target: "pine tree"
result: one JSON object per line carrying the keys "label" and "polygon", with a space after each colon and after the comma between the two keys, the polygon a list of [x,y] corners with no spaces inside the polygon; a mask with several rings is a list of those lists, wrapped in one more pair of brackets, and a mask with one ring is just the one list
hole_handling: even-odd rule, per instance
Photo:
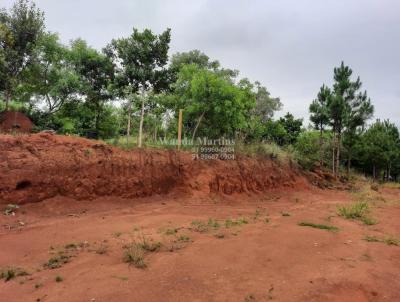
{"label": "pine tree", "polygon": [[311,112],[310,119],[314,125],[315,129],[320,131],[319,145],[320,159],[320,166],[323,167],[323,143],[324,145],[323,137],[323,133],[325,128],[329,123],[329,115],[328,104],[332,94],[330,89],[327,86],[323,85],[320,89],[316,99],[312,102],[309,108],[310,114]]}

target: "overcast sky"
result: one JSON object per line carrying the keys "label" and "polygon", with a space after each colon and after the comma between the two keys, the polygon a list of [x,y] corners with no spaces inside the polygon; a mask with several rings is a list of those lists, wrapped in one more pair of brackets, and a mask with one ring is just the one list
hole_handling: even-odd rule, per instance
{"label": "overcast sky", "polygon": [[[355,76],[359,75],[376,108],[375,117],[391,119],[400,125],[400,1],[395,0],[175,0],[36,0],[37,5],[46,13],[46,22],[48,30],[58,32],[63,42],[80,37],[96,48],[101,49],[113,38],[127,36],[133,28],[149,28],[159,34],[168,27],[172,29],[171,53],[198,49],[206,53],[212,59],[217,59],[226,67],[240,70],[242,77],[258,80],[267,87],[273,96],[279,96],[284,104],[283,112],[289,111],[298,116],[308,118],[308,105],[316,95],[322,83],[332,84],[333,68],[343,61],[352,67]],[[13,1],[9,0],[1,0],[1,6],[10,7]]]}

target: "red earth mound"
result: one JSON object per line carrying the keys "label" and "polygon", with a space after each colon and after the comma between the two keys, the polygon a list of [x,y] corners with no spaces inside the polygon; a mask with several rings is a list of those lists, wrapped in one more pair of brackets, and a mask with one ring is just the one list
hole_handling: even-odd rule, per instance
{"label": "red earth mound", "polygon": [[24,114],[20,112],[16,111],[5,111],[1,113],[0,114],[0,132],[12,132],[25,133],[29,133],[33,130],[34,125],[30,119]]}
{"label": "red earth mound", "polygon": [[152,149],[124,151],[101,142],[80,138],[41,133],[21,136],[0,135],[0,204],[10,203],[19,204],[41,201],[58,195],[82,199],[90,199],[102,196],[117,196],[125,198],[132,198],[171,193],[180,194],[204,195],[212,193],[232,194],[241,193],[256,193],[274,189],[307,188],[309,183],[302,175],[299,170],[291,165],[283,166],[275,160],[246,157],[239,157],[235,160],[215,160],[211,161],[193,160],[190,153]]}

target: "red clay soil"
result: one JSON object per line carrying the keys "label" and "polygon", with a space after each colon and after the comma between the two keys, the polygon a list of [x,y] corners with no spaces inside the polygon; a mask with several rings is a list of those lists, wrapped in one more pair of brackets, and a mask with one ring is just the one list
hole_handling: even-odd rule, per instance
{"label": "red clay soil", "polygon": [[[400,187],[385,187],[373,192],[367,182],[355,184],[351,192],[343,190],[324,190],[311,185],[295,167],[285,167],[272,160],[242,158],[237,161],[192,161],[189,154],[154,150],[125,152],[95,141],[44,134],[18,137],[6,136],[0,137],[0,184],[2,203],[19,203],[20,207],[9,215],[0,214],[0,302],[153,302],[221,301],[256,302],[260,301],[301,302],[400,302],[400,245]],[[338,214],[337,207],[352,205],[357,200],[366,200],[370,205],[369,215],[377,224],[368,225],[356,220],[347,220]],[[145,267],[140,268],[126,262],[126,251],[139,243],[148,247],[143,256]],[[334,232],[300,225],[300,221],[337,227]],[[29,274],[7,279],[16,268]],[[316,172],[311,182],[328,177]]]}
{"label": "red clay soil", "polygon": [[0,204],[10,203],[21,204],[41,201],[56,196],[64,196],[80,199],[91,199],[101,196],[117,196],[125,198],[131,198],[170,193],[196,195],[207,195],[211,193],[222,193],[230,195],[241,193],[258,193],[278,188],[299,189],[308,186],[307,182],[295,167],[285,167],[272,160],[260,160],[248,157],[240,157],[236,160],[224,160],[208,161],[192,160],[191,153],[160,150],[147,150],[123,151],[100,142],[81,138],[54,135],[47,133],[17,136],[0,135]]}
{"label": "red clay soil", "polygon": [[33,130],[34,125],[30,119],[24,114],[20,112],[16,111],[5,111],[0,113],[0,133],[2,132],[25,133],[29,133]]}

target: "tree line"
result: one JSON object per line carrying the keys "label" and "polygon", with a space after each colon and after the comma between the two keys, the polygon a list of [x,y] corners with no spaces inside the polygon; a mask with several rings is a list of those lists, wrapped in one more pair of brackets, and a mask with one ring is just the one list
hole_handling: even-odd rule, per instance
{"label": "tree line", "polygon": [[139,148],[145,142],[167,137],[175,138],[177,133],[177,117],[179,109],[184,109],[183,136],[189,139],[206,136],[211,138],[228,137],[247,144],[265,142],[274,143],[295,154],[301,164],[307,167],[323,166],[332,170],[335,176],[339,177],[345,165],[348,175],[352,167],[374,176],[389,179],[397,177],[400,167],[399,130],[392,122],[379,120],[369,125],[374,112],[374,108],[359,78],[354,79],[351,68],[343,63],[333,71],[333,87],[323,85],[309,107],[310,117],[313,127],[306,129],[302,120],[289,113],[276,120],[273,113],[282,109],[282,101],[277,97],[271,96],[268,90],[259,82],[240,77],[238,71],[222,67],[220,63],[198,50],[169,54],[171,29],[157,34],[148,29],[140,31],[134,28],[129,36],[112,40],[101,50],[95,49],[82,39],[73,40],[67,45],[61,43],[58,35],[46,29],[44,13],[33,2],[26,0],[18,0],[10,10],[0,10],[0,89],[2,110],[16,109],[26,112],[32,119],[38,130],[53,129],[62,134],[72,134],[103,138],[136,137]]}

